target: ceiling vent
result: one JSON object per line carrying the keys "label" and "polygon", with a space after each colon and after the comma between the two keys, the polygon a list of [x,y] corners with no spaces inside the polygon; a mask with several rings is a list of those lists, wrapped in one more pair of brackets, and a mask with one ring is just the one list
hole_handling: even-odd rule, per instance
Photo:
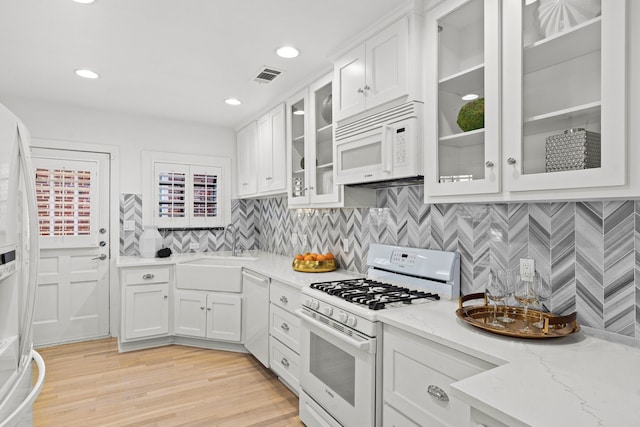
{"label": "ceiling vent", "polygon": [[283,72],[272,67],[263,66],[258,72],[256,76],[252,79],[255,81],[262,84],[271,82]]}

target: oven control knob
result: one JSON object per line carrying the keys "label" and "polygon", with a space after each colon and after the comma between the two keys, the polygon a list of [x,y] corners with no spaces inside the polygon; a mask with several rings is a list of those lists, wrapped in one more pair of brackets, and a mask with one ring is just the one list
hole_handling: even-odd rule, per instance
{"label": "oven control knob", "polygon": [[346,319],[346,324],[350,327],[355,327],[357,322],[357,320],[356,318],[352,316],[348,316],[347,321]]}
{"label": "oven control knob", "polygon": [[309,298],[305,298],[307,299],[304,299],[303,304],[304,306],[309,307],[311,306],[311,301],[313,301]]}
{"label": "oven control knob", "polygon": [[348,315],[344,312],[340,312],[338,315],[338,321],[342,323],[345,323],[347,320]]}
{"label": "oven control knob", "polygon": [[319,302],[316,300],[314,300],[312,299],[309,304],[309,307],[314,310],[317,310],[319,307]]}
{"label": "oven control knob", "polygon": [[331,316],[333,313],[333,308],[329,306],[323,308],[323,311],[326,316]]}

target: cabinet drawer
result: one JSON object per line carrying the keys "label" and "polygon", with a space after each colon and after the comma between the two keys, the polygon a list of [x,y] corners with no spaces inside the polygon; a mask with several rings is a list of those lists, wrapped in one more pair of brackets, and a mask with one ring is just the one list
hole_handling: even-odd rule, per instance
{"label": "cabinet drawer", "polygon": [[153,284],[154,283],[167,283],[170,279],[170,267],[150,267],[146,268],[128,268],[123,270],[123,277],[125,285]]}
{"label": "cabinet drawer", "polygon": [[383,426],[388,427],[419,427],[419,425],[415,423],[405,416],[397,411],[392,407],[386,403],[384,403],[383,408],[383,412],[382,416],[383,420]]}
{"label": "cabinet drawer", "polygon": [[385,328],[383,355],[383,399],[399,411],[422,425],[439,426],[451,426],[468,425],[470,414],[469,405],[451,396],[450,387],[452,383],[467,377],[478,374],[496,366],[487,362],[436,343],[393,328]]}
{"label": "cabinet drawer", "polygon": [[271,354],[270,368],[290,386],[294,388],[296,392],[299,392],[300,356],[276,339],[272,337],[270,340],[271,345],[270,356]]}
{"label": "cabinet drawer", "polygon": [[270,299],[271,303],[292,313],[301,306],[301,294],[300,290],[295,289],[282,283],[272,279],[270,290]]}
{"label": "cabinet drawer", "polygon": [[300,320],[297,316],[286,311],[272,304],[270,314],[270,332],[271,336],[276,338],[297,353],[299,353],[300,343]]}

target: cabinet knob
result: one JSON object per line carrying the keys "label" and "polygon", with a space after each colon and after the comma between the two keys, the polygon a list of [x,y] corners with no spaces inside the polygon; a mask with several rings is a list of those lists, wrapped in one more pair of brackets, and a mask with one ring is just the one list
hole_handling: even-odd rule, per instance
{"label": "cabinet knob", "polygon": [[364,93],[364,89],[362,88],[358,88],[357,92],[360,93]]}
{"label": "cabinet knob", "polygon": [[203,306],[201,306],[200,309],[203,310],[206,308]]}
{"label": "cabinet knob", "polygon": [[288,302],[288,301],[287,297],[283,295],[283,296],[280,297],[280,300],[283,304],[287,304]]}
{"label": "cabinet knob", "polygon": [[314,190],[314,187],[309,187],[309,190]]}
{"label": "cabinet knob", "polygon": [[449,400],[448,396],[444,390],[439,387],[435,385],[429,385],[427,391],[428,393],[439,401],[448,402]]}
{"label": "cabinet knob", "polygon": [[168,299],[168,295],[164,295],[164,299]]}
{"label": "cabinet knob", "polygon": [[364,87],[364,91],[367,91],[371,89],[370,86],[366,85]]}
{"label": "cabinet knob", "polygon": [[289,328],[288,324],[284,323],[281,324],[281,329],[282,329],[286,332],[290,331],[289,330]]}
{"label": "cabinet knob", "polygon": [[512,157],[510,157],[507,159],[507,163],[510,165],[512,165],[516,164],[516,159]]}
{"label": "cabinet knob", "polygon": [[207,307],[207,310],[210,311],[211,311],[211,307]]}
{"label": "cabinet knob", "polygon": [[489,168],[494,166],[494,163],[493,162],[488,160],[489,161],[486,161],[485,165],[488,169]]}
{"label": "cabinet knob", "polygon": [[145,274],[141,277],[144,279],[152,279],[156,276],[154,274],[148,273],[149,274]]}
{"label": "cabinet knob", "polygon": [[290,365],[287,359],[286,358],[282,358],[281,363],[283,366],[288,368]]}

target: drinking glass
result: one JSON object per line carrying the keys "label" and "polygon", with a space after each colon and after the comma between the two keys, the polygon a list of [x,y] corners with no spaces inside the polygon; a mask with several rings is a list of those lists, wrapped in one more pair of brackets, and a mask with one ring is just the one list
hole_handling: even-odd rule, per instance
{"label": "drinking glass", "polygon": [[516,283],[519,281],[520,277],[517,273],[513,272],[506,272],[505,288],[506,287],[505,297],[502,301],[504,308],[504,315],[498,318],[499,321],[506,324],[510,324],[515,322],[515,318],[509,317],[507,306],[507,302],[510,297],[514,295]]}
{"label": "drinking glass", "polygon": [[532,276],[533,281],[522,280],[522,277],[516,284],[514,296],[519,303],[524,306],[525,327],[520,330],[526,332],[535,331],[530,326],[528,316],[528,309],[530,305],[536,302],[536,295],[534,289],[534,283],[541,278],[538,276]]}
{"label": "drinking glass", "polygon": [[[543,302],[547,301],[550,297],[552,293],[551,285],[549,281],[550,280],[546,280],[542,277],[538,276],[540,280],[536,280],[533,282],[534,286],[534,292],[536,296],[536,302],[540,307],[540,312],[548,311]],[[535,327],[541,329],[544,327],[544,319],[541,313],[540,320],[532,325]]]}
{"label": "drinking glass", "polygon": [[488,324],[494,327],[501,328],[505,326],[497,321],[497,303],[505,299],[507,295],[506,276],[503,270],[498,269],[490,271],[489,277],[487,281],[485,290],[487,298],[493,302],[493,314],[492,319]]}

